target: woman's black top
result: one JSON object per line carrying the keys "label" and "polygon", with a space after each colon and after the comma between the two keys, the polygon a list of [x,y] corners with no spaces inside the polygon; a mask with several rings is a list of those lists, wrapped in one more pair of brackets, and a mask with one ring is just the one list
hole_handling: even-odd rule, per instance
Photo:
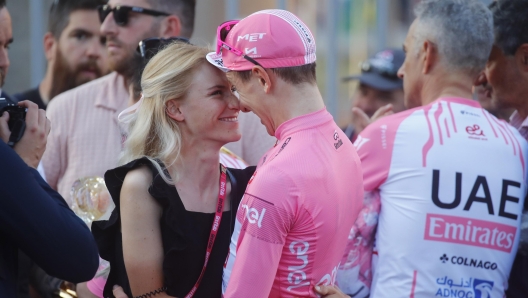
{"label": "woman's black top", "polygon": [[[163,210],[160,222],[164,254],[163,268],[164,284],[167,288],[167,294],[178,297],[183,297],[188,294],[196,282],[203,268],[207,243],[215,214],[186,211],[175,187],[166,183],[161,177],[157,170],[147,158],[140,158],[125,165],[106,172],[105,177],[106,184],[116,206],[108,221],[95,221],[92,226],[92,232],[97,242],[101,258],[110,262],[111,266],[110,273],[104,291],[104,297],[113,297],[112,288],[115,284],[122,286],[127,294],[132,297],[123,258],[122,241],[120,225],[120,204],[119,196],[124,179],[129,170],[145,165],[151,169],[153,176],[153,181],[148,190],[151,196],[161,205]],[[231,203],[230,210],[223,213],[222,219],[206,270],[194,297],[221,297],[221,289],[223,268],[228,252],[231,235],[234,227],[237,209],[249,180],[255,170],[255,166],[241,170],[228,168],[228,178],[231,183]]]}

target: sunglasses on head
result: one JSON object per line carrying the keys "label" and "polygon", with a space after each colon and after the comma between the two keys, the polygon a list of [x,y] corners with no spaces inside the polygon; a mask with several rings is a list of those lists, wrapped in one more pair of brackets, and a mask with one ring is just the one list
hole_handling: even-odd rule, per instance
{"label": "sunglasses on head", "polygon": [[109,14],[113,12],[113,16],[115,21],[117,25],[121,26],[125,26],[128,22],[129,17],[129,13],[132,12],[154,16],[169,16],[170,14],[140,7],[130,6],[117,6],[113,8],[108,5],[100,5],[98,7],[99,19],[102,24],[106,18]]}
{"label": "sunglasses on head", "polygon": [[240,21],[236,20],[230,20],[232,21],[227,21],[221,24],[217,29],[217,41],[216,54],[220,54],[223,48],[233,53],[238,56],[241,56],[252,63],[258,66],[263,66],[252,58],[246,55],[241,51],[230,45],[225,42],[225,41],[230,30]]}
{"label": "sunglasses on head", "polygon": [[144,60],[149,60],[164,47],[174,42],[180,42],[190,44],[190,42],[187,38],[179,37],[173,37],[165,39],[161,38],[150,38],[140,41],[140,42],[136,50],[141,56]]}

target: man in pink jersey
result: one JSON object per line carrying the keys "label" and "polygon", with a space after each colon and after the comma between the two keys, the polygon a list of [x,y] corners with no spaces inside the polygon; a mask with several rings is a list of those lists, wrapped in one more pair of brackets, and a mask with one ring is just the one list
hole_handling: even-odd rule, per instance
{"label": "man in pink jersey", "polygon": [[218,28],[218,50],[208,55],[209,61],[226,72],[240,99],[241,109],[245,112],[253,111],[261,120],[270,135],[276,136],[278,140],[276,146],[268,151],[261,160],[238,209],[237,220],[228,258],[224,270],[224,297],[315,297],[314,285],[333,285],[350,229],[362,205],[363,190],[360,163],[354,148],[326,110],[316,83],[315,72],[315,41],[308,27],[292,13],[282,10],[264,10],[253,14],[243,20],[226,22]]}
{"label": "man in pink jersey", "polygon": [[[503,297],[508,285],[508,276],[517,250],[523,201],[526,194],[526,156],[528,144],[515,129],[486,112],[472,97],[471,90],[472,84],[485,65],[493,44],[493,27],[491,12],[477,0],[424,0],[416,7],[417,18],[411,26],[403,47],[407,54],[399,75],[404,79],[405,105],[413,109],[381,119],[367,127],[359,136],[355,144],[362,162],[366,195],[365,206],[351,233],[348,247],[338,273],[338,284],[346,292],[358,297],[380,297]],[[370,253],[372,243],[375,251]]]}

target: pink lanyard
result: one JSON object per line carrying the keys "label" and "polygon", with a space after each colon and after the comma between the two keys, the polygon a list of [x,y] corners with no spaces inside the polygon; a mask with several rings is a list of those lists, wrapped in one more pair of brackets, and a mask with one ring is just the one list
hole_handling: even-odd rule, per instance
{"label": "pink lanyard", "polygon": [[196,283],[189,293],[184,298],[191,298],[195,293],[202,279],[205,272],[214,243],[220,225],[223,212],[225,199],[226,195],[226,167],[220,164],[221,168],[221,172],[219,192],[217,207],[215,213],[215,217],[212,225],[207,247],[206,251],[205,260],[201,273]]}

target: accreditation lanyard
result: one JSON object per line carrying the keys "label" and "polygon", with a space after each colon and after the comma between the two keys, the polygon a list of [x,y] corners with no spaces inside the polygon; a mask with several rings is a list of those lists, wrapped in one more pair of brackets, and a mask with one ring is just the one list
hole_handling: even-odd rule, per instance
{"label": "accreditation lanyard", "polygon": [[227,188],[226,179],[226,168],[220,163],[221,169],[221,173],[219,191],[217,206],[215,213],[215,217],[212,225],[210,235],[208,241],[205,258],[204,264],[200,275],[196,283],[191,290],[184,298],[189,298],[193,297],[202,279],[206,269],[209,259],[220,225],[223,212],[226,194],[226,186]]}

